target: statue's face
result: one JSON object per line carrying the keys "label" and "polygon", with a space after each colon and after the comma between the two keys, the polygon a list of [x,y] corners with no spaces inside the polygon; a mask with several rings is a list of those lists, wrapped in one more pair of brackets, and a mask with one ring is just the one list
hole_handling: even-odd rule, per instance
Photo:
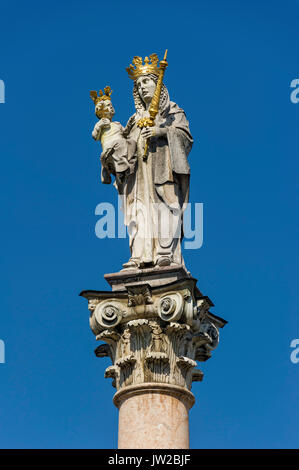
{"label": "statue's face", "polygon": [[150,102],[154,94],[155,88],[156,88],[156,84],[154,80],[150,77],[146,76],[142,76],[138,78],[136,83],[138,92],[142,100],[146,103]]}
{"label": "statue's face", "polygon": [[110,100],[104,100],[97,103],[95,110],[97,116],[99,116],[102,110],[104,109],[105,113],[105,117],[106,117],[111,120],[115,112],[114,108]]}

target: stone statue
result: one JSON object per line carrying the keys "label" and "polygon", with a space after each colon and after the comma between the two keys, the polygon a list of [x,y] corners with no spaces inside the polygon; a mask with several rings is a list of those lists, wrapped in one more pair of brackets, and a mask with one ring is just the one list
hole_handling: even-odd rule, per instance
{"label": "stone statue", "polygon": [[[143,65],[141,57],[134,57],[133,64],[127,70],[130,77],[134,80],[133,95],[136,111],[123,130],[119,123],[110,123],[114,111],[113,107],[96,125],[92,135],[96,139],[101,139],[103,150],[101,158],[102,166],[102,181],[108,184],[111,180],[110,173],[116,176],[115,184],[123,200],[123,207],[125,214],[125,223],[128,227],[131,256],[130,260],[122,266],[126,269],[134,269],[158,266],[185,265],[181,254],[182,226],[182,214],[189,197],[189,182],[190,170],[187,158],[193,143],[185,113],[176,103],[170,101],[168,92],[162,80],[167,63],[165,57],[158,66],[158,58],[156,54],[152,54],[149,59],[146,57]],[[94,94],[94,98],[110,104],[109,97],[102,94],[101,98],[96,98],[96,92],[90,92]],[[105,134],[112,144],[105,146]],[[151,113],[154,101],[156,112]]]}
{"label": "stone statue", "polygon": [[197,363],[208,360],[219,341],[219,330],[228,322],[209,311],[214,304],[196,285],[197,281],[185,268],[181,250],[183,212],[188,201],[190,169],[187,158],[193,143],[185,113],[177,104],[171,101],[163,79],[167,65],[166,54],[159,63],[156,53],[142,61],[141,57],[134,57],[133,64],[127,70],[130,78],[134,81],[133,93],[135,112],[123,129],[122,124],[112,121],[114,110],[111,100],[111,88],[107,87],[98,95],[95,91],[91,92],[99,122],[95,126],[92,135],[95,140],[100,140],[103,148],[101,158],[103,183],[111,183],[111,175],[115,176],[114,184],[123,201],[125,220],[129,233],[131,256],[120,272],[103,275],[113,290],[107,291],[84,290],[80,295],[87,299],[90,312],[90,326],[98,341],[105,342],[95,350],[97,357],[110,357],[112,364],[105,370],[105,377],[113,379],[112,384],[116,389],[113,401],[119,409],[119,448],[177,448],[184,449],[189,447],[188,412],[196,400],[191,390],[192,384],[203,379],[203,372],[197,368]]}

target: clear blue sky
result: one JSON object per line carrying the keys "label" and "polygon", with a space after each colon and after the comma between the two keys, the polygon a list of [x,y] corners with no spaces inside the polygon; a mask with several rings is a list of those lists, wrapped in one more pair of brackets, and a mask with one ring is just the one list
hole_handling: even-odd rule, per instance
{"label": "clear blue sky", "polygon": [[110,84],[114,91],[115,118],[124,124],[133,112],[132,83],[125,70],[134,55],[163,54],[167,47],[169,64],[165,79],[171,98],[185,109],[195,141],[191,154],[191,202],[204,202],[204,244],[200,250],[185,250],[184,257],[201,290],[215,302],[214,313],[230,322],[221,332],[221,341],[211,360],[202,364],[205,380],[192,386],[197,401],[190,414],[191,448],[278,448],[298,447],[298,407],[299,365],[290,362],[290,341],[299,337],[298,304],[298,198],[297,194],[299,105],[290,102],[290,82],[299,76],[298,55],[299,1],[220,1],[118,2],[82,1],[22,2],[13,0],[1,5],[0,58],[0,77],[6,84],[6,103],[0,105],[1,198],[1,299],[0,338],[6,342],[6,364],[0,364],[0,448],[114,448],[117,444],[117,411],[112,402],[113,390],[110,381],[102,376],[109,360],[95,358],[93,351],[97,344],[89,327],[86,301],[77,296],[82,289],[108,289],[102,274],[117,271],[129,257],[128,240],[99,240],[94,234],[96,204],[104,201],[116,203],[115,188],[100,184],[98,156],[101,148],[90,138],[95,119],[88,91]]}

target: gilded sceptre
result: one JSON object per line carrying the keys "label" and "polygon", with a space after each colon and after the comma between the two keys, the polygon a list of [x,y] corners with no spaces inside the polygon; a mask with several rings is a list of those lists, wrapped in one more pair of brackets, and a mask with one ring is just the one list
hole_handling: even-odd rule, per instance
{"label": "gilded sceptre", "polygon": [[[140,128],[147,127],[153,127],[155,124],[155,118],[158,113],[159,109],[160,98],[162,87],[165,70],[168,65],[167,60],[166,62],[167,54],[168,50],[166,50],[163,60],[160,61],[159,66],[159,75],[155,90],[149,109],[149,113],[150,117],[143,118],[139,120],[137,124]],[[148,138],[145,144],[144,154],[142,158],[146,160],[147,156],[148,146]]]}

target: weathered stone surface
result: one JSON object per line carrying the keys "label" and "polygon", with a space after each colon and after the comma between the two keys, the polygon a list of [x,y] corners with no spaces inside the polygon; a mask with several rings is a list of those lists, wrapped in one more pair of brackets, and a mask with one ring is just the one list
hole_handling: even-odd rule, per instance
{"label": "weathered stone surface", "polygon": [[196,281],[183,267],[175,268],[165,268],[145,270],[125,271],[104,276],[112,287],[111,292],[95,291],[84,291],[80,294],[87,299],[90,312],[90,326],[99,341],[104,342],[94,350],[98,357],[110,357],[112,364],[105,371],[105,378],[112,378],[112,384],[116,389],[113,402],[119,409],[119,437],[118,448],[187,449],[189,445],[188,411],[193,406],[195,399],[191,391],[192,383],[203,380],[203,372],[197,368],[197,361],[205,361],[211,357],[211,352],[218,346],[220,330],[227,322],[209,311],[213,304],[210,299],[202,294],[196,285]]}
{"label": "weathered stone surface", "polygon": [[194,398],[193,394],[173,385],[171,386],[164,384],[143,384],[143,385],[127,387],[126,392],[119,392],[115,395],[114,402],[119,409],[119,431],[118,448],[123,449],[141,449],[145,448],[156,449],[189,449],[189,421],[188,412],[194,402]]}
{"label": "weathered stone surface", "polygon": [[[190,391],[193,381],[202,381],[203,375],[199,369],[195,370],[198,361],[206,361],[211,355],[211,351],[217,347],[219,340],[219,329],[225,325],[226,321],[211,313],[208,308],[213,305],[208,297],[202,295],[196,286],[196,280],[180,268],[172,271],[172,275],[179,272],[181,278],[172,282],[165,283],[165,273],[169,274],[170,269],[155,269],[154,279],[152,269],[138,274],[126,271],[115,275],[114,280],[117,279],[117,289],[111,292],[91,291],[84,291],[80,294],[87,299],[90,312],[90,326],[98,340],[105,342],[94,351],[98,357],[110,356],[112,364],[106,371],[105,376],[113,379],[113,384],[118,391],[130,386],[140,385],[144,383],[171,384]],[[108,275],[113,286],[113,275]],[[159,286],[159,270],[162,281]]]}

